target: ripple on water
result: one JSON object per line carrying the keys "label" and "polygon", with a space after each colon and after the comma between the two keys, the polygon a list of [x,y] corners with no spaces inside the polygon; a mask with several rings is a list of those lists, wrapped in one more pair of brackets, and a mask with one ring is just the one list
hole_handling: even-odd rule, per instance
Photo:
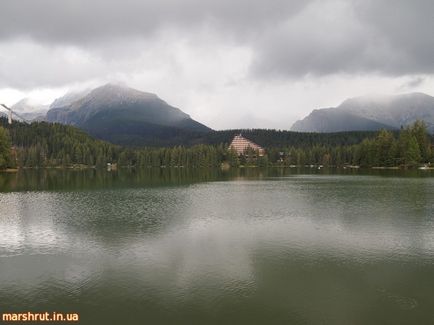
{"label": "ripple on water", "polygon": [[[366,311],[391,305],[405,311],[426,312],[424,307],[434,304],[434,291],[428,276],[434,272],[434,207],[432,203],[433,180],[404,179],[373,177],[307,177],[300,175],[278,180],[247,180],[201,183],[179,186],[103,189],[69,192],[68,191],[0,193],[0,302],[25,308],[61,304],[75,306],[79,310],[88,307],[114,306],[113,311],[126,310],[142,315],[146,312],[161,320],[160,308],[178,317],[179,323],[188,323],[185,310],[201,315],[221,315],[223,309],[241,315],[248,314],[257,319],[274,319],[277,314],[282,322],[291,324],[288,309],[309,323],[319,323],[320,319],[333,319],[337,323],[357,323],[357,316],[365,315]],[[343,306],[347,307],[345,315],[334,313]],[[413,291],[406,291],[403,284],[413,287]],[[381,285],[389,289],[371,290]],[[365,323],[376,323],[368,317]],[[389,320],[398,320],[392,314]]]}

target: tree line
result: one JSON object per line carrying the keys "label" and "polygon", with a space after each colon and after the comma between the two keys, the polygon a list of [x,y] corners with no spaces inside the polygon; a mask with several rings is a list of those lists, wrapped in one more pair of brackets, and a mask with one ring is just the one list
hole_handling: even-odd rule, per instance
{"label": "tree line", "polygon": [[310,147],[315,145],[332,147],[339,146],[344,146],[357,144],[367,138],[374,138],[379,132],[371,131],[353,131],[326,133],[302,132],[298,132],[282,130],[268,129],[234,129],[230,130],[213,131],[205,134],[200,138],[195,141],[206,144],[217,145],[221,143],[229,144],[235,135],[242,134],[243,136],[265,148],[294,147],[298,148],[303,147]]}
{"label": "tree line", "polygon": [[273,162],[277,162],[282,165],[307,165],[342,166],[349,165],[365,167],[388,167],[401,166],[408,167],[426,164],[434,163],[434,152],[431,139],[427,131],[426,125],[422,121],[417,121],[413,125],[403,128],[399,131],[395,132],[384,130],[379,131],[375,137],[368,137],[357,144],[336,146],[314,145],[309,147],[299,148],[295,147],[271,148],[268,152],[268,159]]}
{"label": "tree line", "polygon": [[191,147],[179,146],[169,148],[161,147],[129,148],[111,144],[107,142],[94,139],[82,131],[74,127],[55,123],[35,122],[30,124],[15,122],[11,125],[7,124],[7,120],[0,118],[0,168],[33,167],[62,167],[81,166],[104,167],[108,164],[116,164],[120,166],[161,167],[217,167],[227,157],[227,145],[211,145],[199,144]]}
{"label": "tree line", "polygon": [[[222,137],[222,141],[218,143],[209,142],[190,146],[129,148],[94,139],[81,130],[71,126],[41,122],[28,124],[16,122],[9,126],[5,119],[0,119],[0,168],[33,167],[53,167],[90,166],[100,168],[105,167],[108,163],[120,166],[151,167],[218,167],[224,164],[228,166],[255,166],[264,167],[268,166],[313,165],[336,166],[354,165],[368,167],[414,166],[434,162],[431,138],[424,123],[419,121],[410,126],[397,131],[382,130],[378,132],[350,132],[326,134],[314,133],[299,133],[282,131],[252,130],[242,135],[265,147],[267,153],[263,156],[249,148],[243,155],[239,155],[229,147],[228,135],[237,134],[237,130],[219,131],[210,138],[214,139]],[[279,135],[276,139],[272,139],[272,134]],[[268,146],[263,143],[276,143]],[[291,134],[297,135],[289,140]],[[263,142],[257,141],[262,137]]]}

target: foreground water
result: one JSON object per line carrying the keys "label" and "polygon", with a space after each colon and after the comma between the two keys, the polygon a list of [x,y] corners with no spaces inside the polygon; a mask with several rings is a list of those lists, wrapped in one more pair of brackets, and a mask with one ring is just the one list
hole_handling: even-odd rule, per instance
{"label": "foreground water", "polygon": [[434,324],[434,174],[422,171],[365,173],[361,171],[348,172],[292,170],[244,170],[225,173],[217,171],[145,170],[110,172],[82,171],[30,171],[17,174],[0,174],[0,313],[8,311],[59,311],[80,313],[81,324]]}

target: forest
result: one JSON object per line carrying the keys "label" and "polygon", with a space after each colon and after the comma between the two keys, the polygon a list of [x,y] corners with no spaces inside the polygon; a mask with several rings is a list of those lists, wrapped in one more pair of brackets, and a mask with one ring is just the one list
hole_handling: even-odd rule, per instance
{"label": "forest", "polygon": [[[110,164],[121,167],[218,167],[222,165],[235,167],[246,166],[279,166],[304,165],[382,167],[410,167],[434,163],[434,153],[431,138],[424,123],[419,121],[410,126],[397,131],[361,132],[323,133],[300,133],[287,131],[265,130],[239,130],[213,131],[198,143],[190,146],[132,148],[119,146],[95,139],[75,127],[52,123],[38,122],[27,124],[18,122],[8,125],[6,119],[0,119],[0,168],[86,167],[103,168]],[[260,157],[255,151],[249,150],[239,157],[229,146],[231,138],[238,133],[266,148],[266,154]]]}

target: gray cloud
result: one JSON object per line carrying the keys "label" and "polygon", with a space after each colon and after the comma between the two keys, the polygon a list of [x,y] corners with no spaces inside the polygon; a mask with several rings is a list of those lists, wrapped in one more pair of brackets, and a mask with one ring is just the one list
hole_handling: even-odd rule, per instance
{"label": "gray cloud", "polygon": [[309,5],[296,17],[281,23],[273,30],[263,36],[256,45],[257,56],[253,67],[254,72],[261,76],[281,76],[324,75],[338,73],[377,73],[389,75],[399,75],[434,72],[434,39],[431,34],[434,29],[434,2],[427,0],[408,1],[404,0],[355,0],[351,1],[317,1]]}
{"label": "gray cloud", "polygon": [[42,41],[79,44],[101,40],[136,36],[148,36],[161,28],[172,26],[179,28],[187,28],[210,25],[227,30],[232,30],[233,34],[250,32],[267,26],[274,21],[288,18],[301,10],[310,0],[276,0],[272,2],[264,0],[240,0],[236,1],[226,0],[145,0],[64,0],[60,1],[52,0],[18,0],[14,1],[3,1],[0,6],[0,38],[28,37]]}
{"label": "gray cloud", "polygon": [[122,81],[133,87],[158,94],[173,105],[180,107],[197,119],[215,128],[234,127],[249,125],[288,128],[294,120],[301,117],[314,108],[338,105],[345,98],[373,92],[432,91],[434,83],[434,7],[433,0],[177,0],[0,0],[0,100],[11,104],[25,96],[33,96],[46,103],[68,90],[99,85],[105,82]]}
{"label": "gray cloud", "polygon": [[340,73],[377,73],[391,75],[430,73],[434,72],[434,38],[430,35],[434,29],[434,3],[430,0],[325,0],[276,0],[271,2],[264,0],[182,0],[95,0],[91,1],[85,0],[16,0],[1,2],[0,7],[0,42],[6,43],[17,39],[28,40],[48,46],[75,46],[101,56],[103,60],[109,61],[119,52],[126,49],[138,39],[146,40],[161,37],[160,31],[168,29],[175,30],[180,39],[192,39],[204,29],[214,36],[208,42],[235,43],[251,48],[253,52],[250,76],[263,77],[297,77],[309,75],[326,75]]}
{"label": "gray cloud", "polygon": [[397,87],[397,90],[400,92],[407,92],[412,91],[417,88],[423,86],[424,82],[425,84],[427,80],[427,78],[423,76],[417,76],[412,78],[411,78],[402,84]]}

